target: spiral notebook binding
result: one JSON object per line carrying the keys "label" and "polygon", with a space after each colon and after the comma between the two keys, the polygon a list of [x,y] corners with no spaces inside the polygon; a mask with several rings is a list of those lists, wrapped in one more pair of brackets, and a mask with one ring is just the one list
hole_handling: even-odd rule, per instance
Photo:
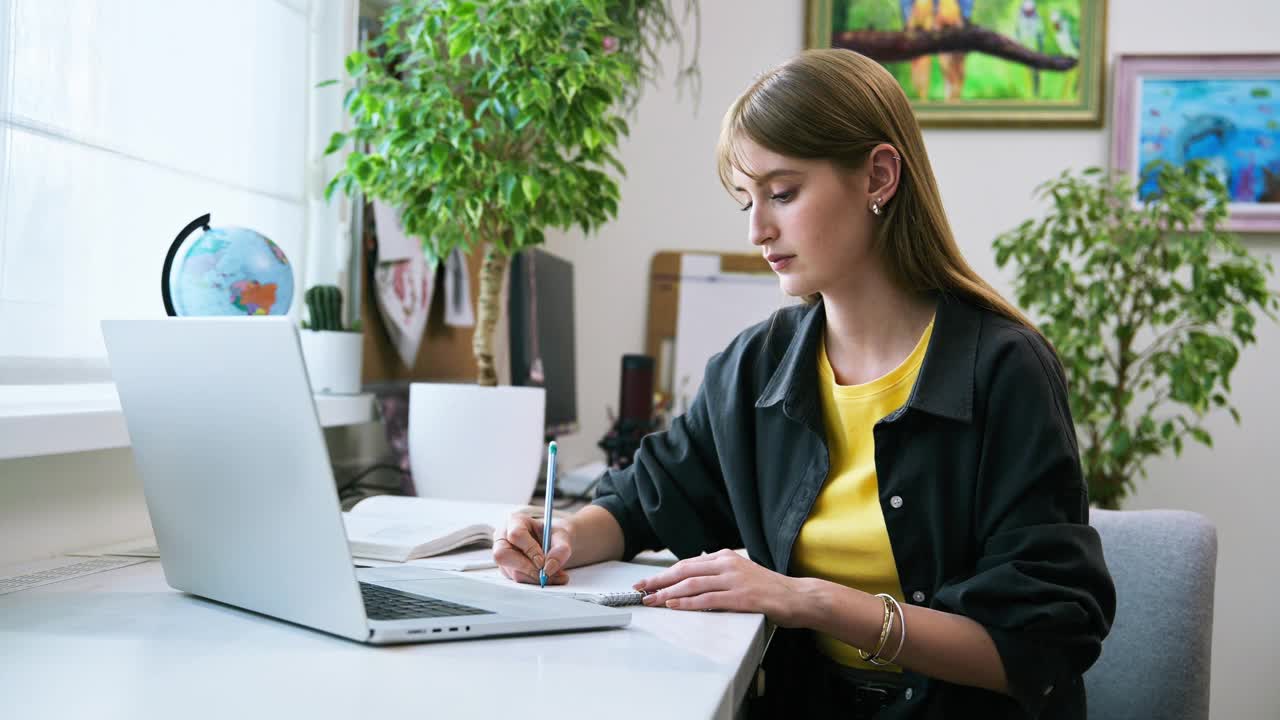
{"label": "spiral notebook binding", "polygon": [[615,606],[636,605],[641,603],[644,593],[639,591],[611,593],[605,596],[607,605]]}
{"label": "spiral notebook binding", "polygon": [[586,600],[611,607],[615,607],[641,604],[644,593],[640,591],[627,591],[625,592],[616,592],[585,595],[579,596],[579,599]]}

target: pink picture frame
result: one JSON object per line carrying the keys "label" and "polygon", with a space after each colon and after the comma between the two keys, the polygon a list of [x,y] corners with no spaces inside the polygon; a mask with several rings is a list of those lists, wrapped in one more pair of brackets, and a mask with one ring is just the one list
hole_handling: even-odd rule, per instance
{"label": "pink picture frame", "polygon": [[1156,159],[1179,165],[1193,159],[1206,160],[1227,186],[1231,199],[1226,229],[1237,232],[1280,232],[1280,54],[1226,54],[1218,55],[1119,55],[1114,66],[1110,166],[1136,180],[1140,169]]}

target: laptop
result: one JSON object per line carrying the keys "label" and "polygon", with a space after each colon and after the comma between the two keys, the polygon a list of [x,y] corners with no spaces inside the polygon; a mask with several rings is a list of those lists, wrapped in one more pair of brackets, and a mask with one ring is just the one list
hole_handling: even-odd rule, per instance
{"label": "laptop", "polygon": [[330,460],[306,372],[296,326],[286,317],[181,318],[102,321],[104,337],[167,583],[175,589],[364,643],[388,644],[621,627],[631,620],[627,611],[416,567],[355,568],[348,546]]}

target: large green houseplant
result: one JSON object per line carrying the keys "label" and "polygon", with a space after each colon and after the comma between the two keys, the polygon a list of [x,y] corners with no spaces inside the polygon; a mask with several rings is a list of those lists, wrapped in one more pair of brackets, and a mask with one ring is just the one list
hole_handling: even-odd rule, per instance
{"label": "large green houseplant", "polygon": [[[404,231],[421,240],[428,259],[436,264],[458,247],[467,252],[484,249],[473,347],[480,385],[496,385],[493,345],[501,284],[510,255],[544,241],[544,228],[580,227],[588,234],[616,215],[620,189],[612,171],[624,173],[614,151],[629,128],[623,117],[656,66],[658,46],[681,37],[665,0],[400,0],[385,13],[382,32],[346,60],[347,71],[357,82],[344,101],[353,123],[351,131],[333,135],[326,152],[354,149],[325,191],[361,192],[401,209]],[[697,71],[695,62],[681,69],[682,76]]]}
{"label": "large green houseplant", "polygon": [[1171,449],[1179,455],[1187,438],[1212,446],[1212,438],[1201,423],[1209,409],[1223,407],[1239,422],[1239,413],[1229,402],[1230,376],[1243,347],[1255,342],[1256,311],[1276,319],[1277,297],[1266,285],[1271,262],[1251,256],[1234,235],[1221,230],[1228,211],[1228,195],[1222,181],[1201,162],[1181,167],[1158,163],[1143,171],[1144,187],[1156,190],[1139,201],[1132,181],[1091,168],[1076,174],[1065,173],[1038,188],[1050,207],[1043,219],[1029,220],[994,240],[997,266],[1014,262],[1017,302],[1041,321],[1040,328],[1055,347],[1066,369],[1069,396],[1091,498],[1102,508],[1117,508],[1148,460]]}

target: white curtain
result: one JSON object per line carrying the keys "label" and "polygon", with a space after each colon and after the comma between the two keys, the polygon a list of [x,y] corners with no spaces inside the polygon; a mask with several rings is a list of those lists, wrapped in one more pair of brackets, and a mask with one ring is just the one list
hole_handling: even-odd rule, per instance
{"label": "white curtain", "polygon": [[316,104],[308,0],[0,0],[0,385],[33,381],[35,369],[50,368],[93,382],[105,367],[100,319],[163,316],[160,281],[163,258],[175,235],[192,219],[211,212],[213,225],[251,227],[277,242],[293,264],[295,293],[291,313],[297,313],[305,287],[308,208],[316,193],[314,132],[308,116]]}

